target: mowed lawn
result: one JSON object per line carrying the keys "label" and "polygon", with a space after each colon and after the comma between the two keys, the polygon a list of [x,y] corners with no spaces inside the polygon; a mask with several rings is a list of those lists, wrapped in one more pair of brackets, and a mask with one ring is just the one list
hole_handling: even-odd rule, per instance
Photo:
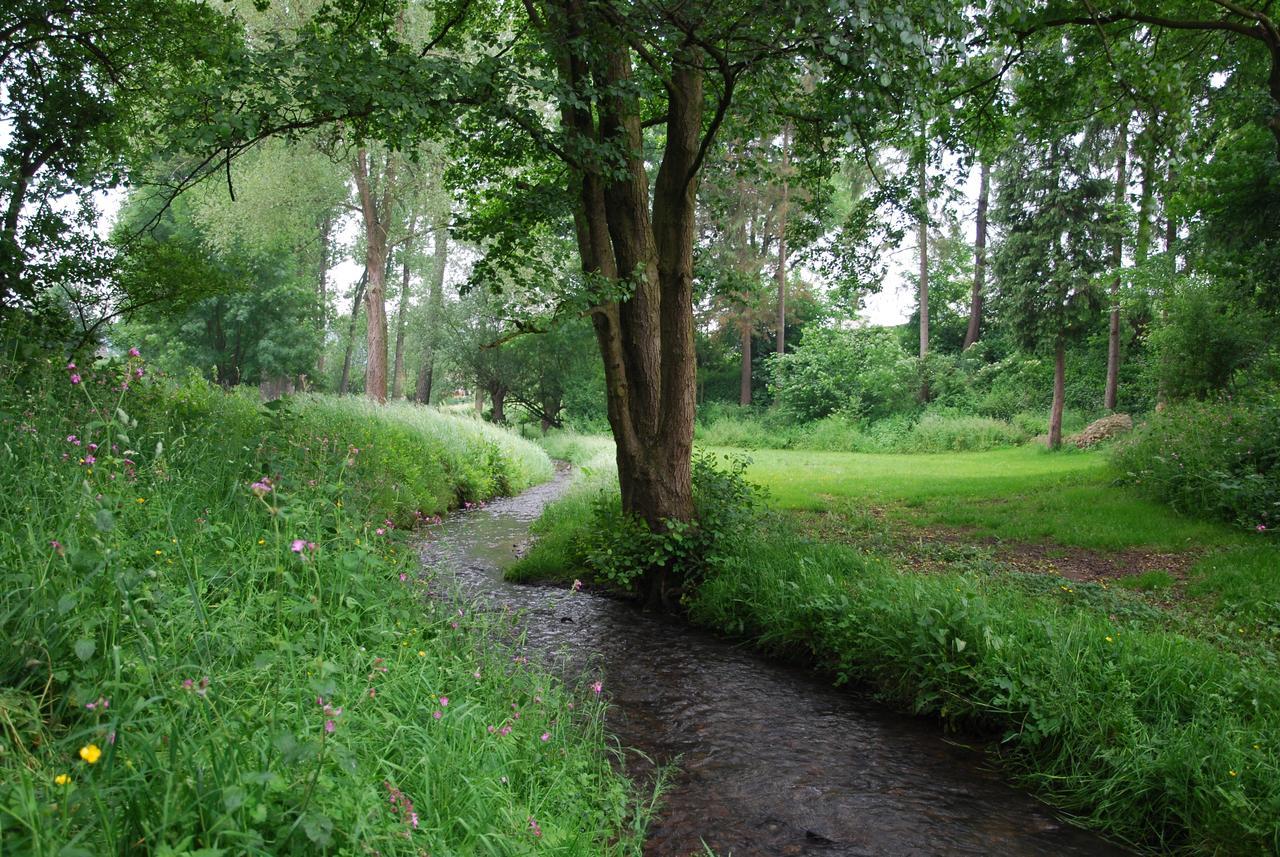
{"label": "mowed lawn", "polygon": [[1163,551],[1239,545],[1257,540],[1226,525],[1184,516],[1117,483],[1118,475],[1101,452],[1068,451],[1053,453],[1035,446],[980,452],[932,454],[869,454],[791,450],[710,450],[720,454],[745,454],[753,461],[746,475],[769,490],[769,505],[783,509],[847,512],[875,508],[896,524],[960,528],[1006,541],[1051,541],[1065,546],[1109,550],[1140,548]]}

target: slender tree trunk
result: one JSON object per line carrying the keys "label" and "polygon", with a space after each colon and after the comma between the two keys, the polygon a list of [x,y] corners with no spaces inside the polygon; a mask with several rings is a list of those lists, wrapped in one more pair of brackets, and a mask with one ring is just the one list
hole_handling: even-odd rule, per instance
{"label": "slender tree trunk", "polygon": [[1146,261],[1149,255],[1152,238],[1152,213],[1154,198],[1154,146],[1147,143],[1143,157],[1141,187],[1139,201],[1134,250],[1135,263],[1140,265]]}
{"label": "slender tree trunk", "polygon": [[991,165],[985,161],[980,164],[980,182],[976,216],[975,253],[974,276],[970,304],[968,325],[962,349],[967,349],[980,339],[985,285],[987,229]]}
{"label": "slender tree trunk", "polygon": [[443,311],[443,289],[448,257],[448,216],[446,212],[435,224],[434,252],[432,274],[423,334],[423,353],[416,384],[415,401],[424,404],[430,404],[433,382],[435,358],[439,340],[439,326]]}
{"label": "slender tree trunk", "polygon": [[1062,423],[1065,395],[1065,341],[1060,337],[1056,340],[1055,352],[1053,397],[1049,425],[1049,434],[1048,445],[1050,449],[1060,449],[1062,442]]}
{"label": "slender tree trunk", "polygon": [[474,395],[474,409],[478,417],[483,414],[485,399],[485,392],[483,387],[477,379]]}
{"label": "slender tree trunk", "polygon": [[[1164,250],[1170,261],[1171,272],[1176,275],[1178,268],[1176,249],[1178,223],[1171,210],[1170,200],[1176,181],[1176,173],[1171,157],[1167,169],[1166,185],[1163,202],[1164,216]],[[1156,410],[1163,410],[1167,403],[1167,385],[1166,381],[1167,363],[1162,354],[1159,364],[1156,395]],[[1167,312],[1162,299],[1159,313],[1163,322],[1167,317]]]}
{"label": "slender tree trunk", "polygon": [[349,389],[350,370],[354,344],[357,321],[367,281],[367,269],[361,276],[353,295],[352,306],[341,376],[338,391],[338,395],[346,395]]}
{"label": "slender tree trunk", "polygon": [[318,305],[318,317],[321,345],[316,364],[316,377],[323,378],[325,370],[325,347],[327,343],[328,309],[328,270],[331,258],[331,250],[333,223],[333,215],[327,211],[320,222],[320,254],[317,295]]}
{"label": "slender tree trunk", "polygon": [[922,115],[921,120],[920,149],[920,158],[918,168],[918,195],[920,210],[918,221],[918,245],[919,267],[918,297],[919,309],[919,353],[922,363],[922,381],[919,397],[922,402],[928,402],[930,398],[928,378],[924,371],[923,360],[928,356],[930,333],[929,302],[929,273],[928,269],[929,255],[928,233],[929,219],[928,211],[927,134],[925,123]]}
{"label": "slender tree trunk", "polygon": [[387,356],[387,326],[385,294],[385,281],[389,248],[388,237],[390,218],[393,205],[397,167],[397,155],[387,152],[381,175],[371,175],[369,152],[362,147],[357,153],[354,173],[365,227],[367,284],[366,295],[368,357],[366,367],[366,395],[378,402],[386,402],[388,385]]}
{"label": "slender tree trunk", "polygon": [[741,342],[740,402],[740,406],[750,406],[752,399],[752,328],[748,314],[745,311],[739,326]]}
{"label": "slender tree trunk", "polygon": [[789,165],[791,127],[789,122],[783,129],[782,152],[782,194],[780,206],[778,234],[778,256],[776,273],[777,291],[777,319],[776,352],[780,355],[785,354],[786,301],[787,293],[787,220],[789,213]]}
{"label": "slender tree trunk", "polygon": [[[1117,231],[1112,248],[1112,265],[1116,272],[1110,284],[1110,307],[1107,369],[1104,396],[1104,409],[1113,413],[1117,405],[1120,358],[1120,325],[1121,319],[1120,296],[1121,278],[1120,269],[1123,263],[1123,238]],[[1120,128],[1117,143],[1115,205],[1119,208],[1127,204],[1128,170],[1128,117],[1126,116]]]}
{"label": "slender tree trunk", "polygon": [[397,311],[395,349],[392,379],[392,388],[391,399],[397,400],[403,397],[405,366],[404,353],[406,318],[410,285],[409,248],[406,244],[402,256],[402,279]]}

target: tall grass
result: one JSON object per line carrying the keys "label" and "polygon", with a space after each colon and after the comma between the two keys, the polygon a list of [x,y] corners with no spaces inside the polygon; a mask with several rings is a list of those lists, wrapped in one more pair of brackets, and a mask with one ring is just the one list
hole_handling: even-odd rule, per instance
{"label": "tall grass", "polygon": [[176,385],[137,380],[140,358],[65,371],[0,366],[0,651],[0,837],[6,853],[62,855],[138,852],[283,854],[298,853],[638,853],[640,833],[630,784],[614,770],[604,737],[600,698],[588,689],[569,687],[492,642],[510,629],[452,599],[420,571],[405,525],[501,490],[514,490],[550,472],[549,463],[537,449],[475,423],[405,406],[379,409],[353,401],[310,397],[273,409],[198,382]]}
{"label": "tall grass", "polygon": [[1125,608],[1125,599],[1091,586],[1031,577],[1029,588],[977,574],[912,575],[842,546],[812,543],[779,527],[742,545],[689,603],[694,621],[753,640],[764,649],[798,654],[836,672],[841,679],[869,683],[887,701],[971,729],[990,730],[1000,737],[1000,754],[1025,783],[1057,805],[1118,838],[1171,851],[1235,854],[1273,853],[1280,849],[1280,681],[1265,659],[1248,659],[1205,640],[1166,630],[1160,616]]}

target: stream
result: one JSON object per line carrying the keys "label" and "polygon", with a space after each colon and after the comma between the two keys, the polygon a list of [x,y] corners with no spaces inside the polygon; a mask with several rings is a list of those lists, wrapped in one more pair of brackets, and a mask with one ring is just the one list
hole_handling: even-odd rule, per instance
{"label": "stream", "polygon": [[[668,857],[707,854],[703,842],[718,855],[1115,855],[1130,853],[1062,821],[1054,811],[1002,781],[983,752],[945,740],[936,723],[897,713],[852,690],[834,688],[822,679],[671,619],[642,613],[626,603],[585,592],[507,583],[501,578],[544,506],[565,490],[572,474],[560,471],[555,480],[521,494],[457,514],[431,529],[432,540],[422,545],[423,560],[458,582],[465,595],[497,610],[513,609],[524,614],[528,646],[575,678],[602,679],[610,707],[606,724],[623,747],[636,749],[660,765],[679,764],[650,830],[645,855]],[[644,762],[633,753],[628,766],[633,776]]]}

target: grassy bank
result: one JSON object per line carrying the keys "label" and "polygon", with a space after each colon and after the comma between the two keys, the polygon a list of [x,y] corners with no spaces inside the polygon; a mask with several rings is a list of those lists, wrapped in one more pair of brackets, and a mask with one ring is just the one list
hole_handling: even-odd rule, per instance
{"label": "grassy bank", "polygon": [[[1280,549],[1266,540],[1176,514],[1112,483],[1105,461],[1094,454],[1015,449],[981,454],[890,456],[758,451],[749,475],[765,484],[776,511],[731,550],[686,604],[694,621],[867,685],[894,705],[992,736],[1009,770],[1031,789],[1114,837],[1160,849],[1240,854],[1280,851],[1280,684],[1275,671],[1280,645]],[[839,524],[861,513],[887,528],[958,527],[962,535],[1046,540],[1049,545],[1103,549],[1155,545],[1174,550],[1192,545],[1216,545],[1190,571],[1185,601],[1165,606],[1141,591],[1016,571],[979,550],[948,544],[941,562],[901,553],[893,541],[858,534],[841,545],[808,536],[815,511]],[[539,526],[544,538],[513,573],[588,577],[577,534],[592,526],[591,500],[608,482],[598,477],[550,508]],[[582,440],[560,439],[560,453],[602,455]]]}
{"label": "grassy bank", "polygon": [[6,853],[76,855],[134,851],[224,853],[637,853],[640,836],[631,787],[610,765],[598,696],[586,688],[567,687],[491,642],[496,622],[450,600],[420,572],[407,530],[415,521],[548,477],[551,464],[541,449],[478,423],[408,406],[374,408],[355,400],[305,397],[271,409],[201,383],[150,382],[141,358],[62,370],[0,366],[0,619],[6,644],[0,652],[0,836]]}

